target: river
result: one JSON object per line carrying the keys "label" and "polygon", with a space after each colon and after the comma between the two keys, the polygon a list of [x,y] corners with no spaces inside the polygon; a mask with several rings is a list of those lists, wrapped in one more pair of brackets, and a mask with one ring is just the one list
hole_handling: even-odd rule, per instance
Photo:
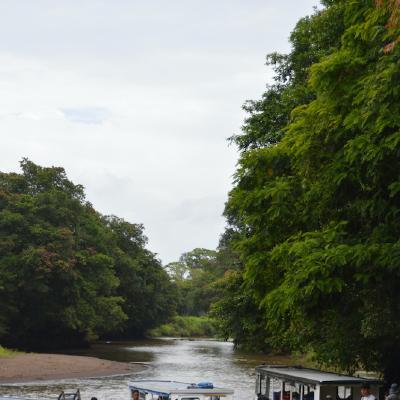
{"label": "river", "polygon": [[128,376],[118,376],[98,378],[71,379],[36,383],[5,385],[0,386],[0,394],[11,394],[17,396],[23,396],[35,399],[44,398],[54,400],[61,391],[73,391],[80,387],[82,400],[89,400],[93,395],[99,400],[124,400],[129,399],[128,382],[134,379],[153,379],[176,380],[187,382],[211,381],[217,386],[235,389],[235,399],[248,400],[253,399],[254,394],[254,367],[264,361],[271,363],[285,363],[289,360],[275,358],[266,360],[265,356],[244,353],[235,350],[232,343],[213,340],[187,340],[168,338],[170,339],[157,339],[129,342],[101,343],[95,344],[91,348],[72,352],[72,354],[87,355],[118,361],[146,363],[147,367],[139,373]]}

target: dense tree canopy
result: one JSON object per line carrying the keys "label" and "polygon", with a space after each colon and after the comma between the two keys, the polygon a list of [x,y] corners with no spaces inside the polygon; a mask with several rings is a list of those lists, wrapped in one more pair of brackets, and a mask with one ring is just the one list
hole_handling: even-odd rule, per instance
{"label": "dense tree canopy", "polygon": [[200,316],[207,313],[210,306],[218,293],[212,283],[219,274],[216,251],[202,248],[196,248],[189,252],[183,253],[178,262],[173,262],[167,265],[166,269],[175,283],[177,291],[177,314],[184,315]]}
{"label": "dense tree canopy", "polygon": [[[241,152],[235,183],[226,207],[227,220],[237,236],[233,241],[244,265],[241,275],[229,279],[236,288],[225,293],[234,302],[238,293],[255,303],[259,316],[253,323],[259,324],[260,343],[280,349],[312,350],[321,363],[350,370],[361,367],[382,372],[390,380],[400,378],[400,241],[400,180],[400,62],[400,9],[396,0],[364,1],[325,1],[325,8],[308,18],[300,20],[291,36],[292,52],[288,55],[275,54],[269,57],[277,74],[277,83],[269,88],[260,101],[247,103],[245,107],[250,114],[240,135],[233,137]],[[246,344],[247,320],[243,318],[233,332],[235,340]],[[232,307],[231,319],[238,310]]]}
{"label": "dense tree canopy", "polygon": [[170,263],[165,267],[172,279],[176,288],[177,312],[181,315],[201,316],[207,314],[210,310],[211,305],[221,298],[223,288],[220,282],[228,271],[236,268],[237,257],[233,255],[231,249],[222,242],[217,250],[212,250],[201,248],[196,248],[191,251],[182,254],[179,261]]}
{"label": "dense tree canopy", "polygon": [[94,338],[109,335],[141,336],[149,328],[165,320],[173,311],[173,296],[167,275],[154,255],[145,249],[146,239],[141,225],[131,224],[119,218],[101,216],[85,199],[83,187],[70,182],[62,168],[43,168],[25,159],[21,162],[22,174],[10,173],[0,173],[0,341],[4,344],[28,348],[73,345],[81,344]]}

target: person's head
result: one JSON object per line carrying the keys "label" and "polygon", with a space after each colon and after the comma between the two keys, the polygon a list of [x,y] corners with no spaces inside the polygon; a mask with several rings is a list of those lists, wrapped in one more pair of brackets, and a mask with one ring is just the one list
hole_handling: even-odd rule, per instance
{"label": "person's head", "polygon": [[364,396],[368,396],[370,393],[370,385],[368,383],[364,383],[361,387],[361,395]]}
{"label": "person's head", "polygon": [[389,393],[390,394],[398,394],[399,392],[399,388],[397,384],[398,383],[394,383],[390,386]]}
{"label": "person's head", "polygon": [[139,391],[135,389],[136,390],[133,390],[131,394],[132,398],[132,400],[139,400]]}

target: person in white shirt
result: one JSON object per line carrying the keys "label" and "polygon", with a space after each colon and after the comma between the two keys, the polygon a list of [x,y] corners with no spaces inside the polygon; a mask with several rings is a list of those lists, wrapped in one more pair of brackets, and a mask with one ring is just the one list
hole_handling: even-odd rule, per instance
{"label": "person in white shirt", "polygon": [[361,400],[376,400],[375,396],[370,392],[370,385],[367,383],[366,383],[361,386]]}
{"label": "person in white shirt", "polygon": [[386,398],[386,400],[400,400],[399,392],[399,388],[397,384],[398,383],[393,383],[390,388],[389,390],[389,394]]}

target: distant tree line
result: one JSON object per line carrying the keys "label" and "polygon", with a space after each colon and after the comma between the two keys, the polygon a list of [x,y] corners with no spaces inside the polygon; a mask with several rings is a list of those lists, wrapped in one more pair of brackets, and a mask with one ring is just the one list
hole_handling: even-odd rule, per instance
{"label": "distant tree line", "polygon": [[0,173],[0,344],[27,349],[43,349],[51,347],[78,346],[97,338],[112,337],[142,337],[148,329],[166,321],[175,312],[175,299],[172,283],[156,256],[145,248],[146,242],[142,225],[132,224],[114,216],[103,216],[86,200],[83,187],[72,183],[67,177],[63,168],[43,168],[24,158],[21,163],[22,173]]}
{"label": "distant tree line", "polygon": [[196,248],[191,251],[182,254],[179,261],[169,263],[166,268],[173,282],[176,289],[177,313],[183,316],[202,316],[208,313],[212,304],[219,299],[221,294],[218,285],[218,280],[224,276],[225,271],[231,267],[231,263],[225,263],[223,252],[201,248]]}

